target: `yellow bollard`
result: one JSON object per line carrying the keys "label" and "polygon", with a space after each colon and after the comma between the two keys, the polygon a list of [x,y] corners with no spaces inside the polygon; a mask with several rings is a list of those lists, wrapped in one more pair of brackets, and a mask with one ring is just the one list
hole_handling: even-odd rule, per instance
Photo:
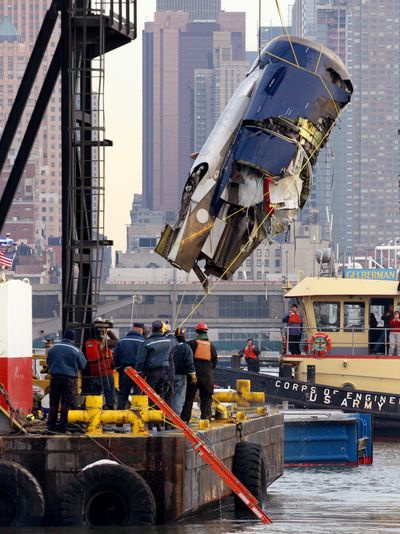
{"label": "yellow bollard", "polygon": [[241,406],[248,406],[254,404],[265,404],[265,396],[264,392],[250,392],[251,384],[250,380],[237,380],[236,385],[236,391],[232,390],[223,392],[215,392],[213,396],[215,400],[219,402],[230,403],[235,403]]}
{"label": "yellow bollard", "polygon": [[239,394],[243,395],[247,394],[251,392],[251,381],[247,379],[241,379],[236,381],[236,389]]}
{"label": "yellow bollard", "polygon": [[203,430],[208,430],[211,428],[211,424],[209,420],[207,419],[200,419],[199,422],[199,430],[205,431]]}

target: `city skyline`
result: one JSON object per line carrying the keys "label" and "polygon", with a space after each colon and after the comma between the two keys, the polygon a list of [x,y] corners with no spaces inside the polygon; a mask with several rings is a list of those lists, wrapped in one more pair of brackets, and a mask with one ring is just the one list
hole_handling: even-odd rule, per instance
{"label": "city skyline", "polygon": [[200,150],[237,86],[244,78],[249,66],[245,59],[245,18],[243,12],[221,12],[216,15],[217,21],[190,22],[190,12],[175,12],[156,12],[155,21],[146,23],[144,32],[143,69],[143,199],[146,208],[162,210],[167,221],[173,221],[180,208],[180,194],[184,187],[192,163],[190,155]]}
{"label": "city skyline", "polygon": [[399,117],[399,69],[398,64],[400,3],[385,2],[379,8],[371,2],[362,6],[358,0],[296,0],[293,11],[294,32],[323,44],[340,56],[349,70],[354,90],[351,104],[341,118],[341,129],[334,132],[331,140],[335,162],[333,168],[335,174],[331,182],[327,181],[325,189],[320,176],[315,174],[316,194],[315,203],[328,204],[332,197],[333,231],[334,241],[346,255],[363,254],[378,245],[396,237],[398,232],[393,228],[393,222],[399,218],[399,143],[398,139]]}
{"label": "city skyline", "polygon": [[[107,150],[106,157],[106,232],[109,238],[114,240],[114,250],[125,250],[126,242],[126,227],[129,223],[129,214],[134,193],[142,192],[141,184],[142,180],[142,106],[141,102],[142,32],[145,23],[153,20],[157,1],[153,0],[138,10],[138,37],[134,42],[118,51],[110,53],[106,64],[106,88],[105,92],[106,110],[106,136],[114,141],[114,147]],[[239,0],[221,0],[222,10],[246,12],[246,50],[257,50],[258,42],[257,30],[258,26],[258,0],[253,0],[245,5]],[[275,1],[262,2],[261,23],[265,26],[271,24],[279,25],[280,21]],[[288,5],[293,2],[287,0],[279,2],[283,17],[287,23]],[[130,71],[125,70],[128,64],[139,65]],[[180,191],[176,193],[180,196]]]}
{"label": "city skyline", "polygon": [[[316,187],[307,208],[317,208],[324,219],[324,206],[333,200],[334,223],[340,220],[340,243],[342,251],[356,252],[393,239],[393,221],[398,217],[398,195],[393,186],[397,179],[398,160],[398,139],[396,135],[398,118],[398,91],[388,89],[397,87],[398,72],[394,58],[396,51],[396,15],[393,20],[393,32],[381,31],[400,10],[400,6],[388,2],[375,14],[373,4],[367,3],[363,8],[358,0],[296,0],[293,8],[306,9],[305,28],[297,27],[292,31],[323,43],[339,54],[351,70],[356,92],[350,110],[341,117],[341,131],[334,134],[332,143],[335,159],[322,175],[319,169],[315,169]],[[139,73],[142,69],[142,59],[125,61],[116,55],[141,51],[143,24],[153,22],[156,5],[155,0],[139,9],[138,38],[130,45],[107,58],[106,78],[109,84],[106,111],[107,137],[113,140],[115,146],[107,150],[106,189],[107,193],[106,232],[115,242],[115,249],[123,250],[132,194],[142,192],[141,149],[141,86]],[[34,190],[35,224],[36,241],[57,238],[59,233],[59,212],[58,203],[60,151],[56,142],[57,116],[57,92],[55,92],[30,160],[37,165]],[[15,31],[16,40],[3,47],[3,65],[9,81],[10,57],[14,56],[14,86],[23,64],[20,50],[32,45],[48,2],[43,0],[36,9],[31,2],[4,5],[0,10],[3,33]],[[229,12],[244,11],[246,15],[246,52],[257,47],[257,32],[253,31],[258,18],[258,1],[254,0],[253,5],[242,7],[241,2],[221,0],[221,7]],[[276,4],[272,2],[262,2],[262,26],[279,23]],[[189,0],[159,0],[159,6],[190,5]],[[191,133],[195,138],[195,150],[199,150],[204,138],[199,129]],[[377,28],[380,42],[385,42],[384,50],[375,43],[375,32],[364,32],[364,27]],[[379,67],[368,51],[372,46],[380,56]],[[285,16],[288,12],[288,2],[280,2],[281,13]],[[129,98],[120,98],[119,93],[125,89],[133,95]],[[217,0],[207,3],[211,11],[220,4]],[[186,171],[191,167],[188,157],[179,155],[180,159],[185,159]],[[207,19],[207,11],[202,4],[193,3],[195,10],[200,5]],[[181,185],[173,188],[178,198],[181,193]],[[197,67],[199,79],[208,74]],[[180,181],[185,180],[187,172],[179,171]],[[340,18],[333,24],[332,17],[335,11]],[[316,9],[317,17],[310,16],[310,8]],[[138,78],[131,85],[128,78],[133,76]],[[8,113],[5,106],[2,111],[4,120]],[[367,50],[362,59],[358,59],[362,50]],[[328,192],[329,182],[333,182],[333,190]],[[385,95],[384,99],[376,99],[376,94]],[[126,69],[127,64],[135,65],[132,69]],[[123,107],[123,115],[119,114],[121,103]],[[369,65],[367,77],[364,66]],[[216,118],[212,117],[206,130]],[[125,76],[125,83],[117,76]],[[382,76],[376,76],[377,68]],[[379,105],[382,111],[373,108]],[[15,51],[10,53],[13,44]]]}

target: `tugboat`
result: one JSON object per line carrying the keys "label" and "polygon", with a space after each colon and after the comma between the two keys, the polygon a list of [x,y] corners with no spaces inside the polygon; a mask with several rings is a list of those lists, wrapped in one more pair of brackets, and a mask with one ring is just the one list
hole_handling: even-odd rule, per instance
{"label": "tugboat", "polygon": [[304,354],[294,355],[289,353],[290,333],[288,332],[282,363],[294,369],[294,376],[299,379],[307,379],[307,367],[311,365],[315,366],[315,382],[354,390],[359,389],[400,394],[400,354],[391,355],[389,348],[389,330],[382,322],[385,317],[390,317],[395,310],[400,310],[400,295],[397,281],[378,279],[322,278],[306,278],[286,294],[286,298],[295,299],[301,304],[305,339],[303,344]]}
{"label": "tugboat", "polygon": [[[400,310],[400,297],[396,270],[356,270],[347,270],[346,278],[332,277],[306,278],[286,293],[285,297],[294,300],[300,305],[303,319],[303,354],[290,354],[290,331],[286,336],[281,365],[281,376],[327,386],[323,401],[326,407],[339,407],[346,410],[375,411],[375,433],[386,436],[400,436],[400,417],[398,413],[400,404],[400,347],[397,347],[397,354],[390,353],[388,321],[396,310]],[[390,419],[380,417],[379,412],[392,412]],[[339,390],[347,392],[339,396]]]}
{"label": "tugboat", "polygon": [[[397,346],[397,354],[391,354],[389,340],[390,331],[388,320],[400,307],[400,296],[398,275],[395,269],[346,269],[341,277],[333,275],[333,268],[328,276],[310,277],[305,278],[286,292],[285,297],[298,306],[303,321],[301,343],[294,343],[290,336],[290,329],[286,324],[282,334],[282,353],[278,377],[267,373],[252,373],[230,369],[217,370],[217,382],[226,388],[240,378],[251,378],[253,388],[266,393],[266,397],[271,403],[286,401],[298,407],[333,409],[339,409],[345,412],[370,413],[373,417],[374,438],[400,439],[400,348]],[[300,349],[298,353],[292,348],[297,345]]]}

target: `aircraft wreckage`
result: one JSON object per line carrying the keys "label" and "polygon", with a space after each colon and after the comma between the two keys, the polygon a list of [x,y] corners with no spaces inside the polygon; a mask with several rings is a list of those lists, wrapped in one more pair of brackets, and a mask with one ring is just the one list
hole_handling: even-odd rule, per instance
{"label": "aircraft wreckage", "polygon": [[[341,110],[349,103],[353,89],[347,69],[338,56],[320,44],[302,38],[279,36],[267,44],[243,81],[239,85],[195,160],[183,192],[181,208],[175,226],[165,225],[156,251],[173,265],[189,273],[192,268],[207,289],[207,274],[228,279],[262,241],[286,230],[307,201],[312,185],[312,169],[320,149],[325,145]],[[198,265],[205,260],[204,268]]]}

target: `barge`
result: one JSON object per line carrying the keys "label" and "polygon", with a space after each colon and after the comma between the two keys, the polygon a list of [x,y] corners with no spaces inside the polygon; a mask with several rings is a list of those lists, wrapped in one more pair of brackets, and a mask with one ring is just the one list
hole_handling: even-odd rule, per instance
{"label": "barge", "polygon": [[284,459],[285,467],[302,466],[312,467],[319,466],[340,466],[353,467],[361,465],[370,465],[373,461],[373,448],[371,422],[371,416],[366,414],[346,414],[338,410],[300,410],[290,409],[284,411],[285,431],[285,448]]}
{"label": "barge", "polygon": [[[9,281],[0,284],[0,323],[2,327],[0,367],[0,527],[50,525],[79,525],[86,526],[170,523],[230,496],[231,490],[193,450],[182,432],[174,430],[154,431],[153,424],[164,424],[164,414],[148,405],[147,395],[133,396],[130,410],[102,410],[102,398],[94,395],[79,396],[79,409],[69,411],[69,421],[78,432],[67,435],[48,435],[44,424],[7,424],[6,414],[18,411],[27,415],[32,410],[31,287],[28,281]],[[201,435],[216,455],[237,477],[261,502],[267,486],[283,474],[283,414],[276,411],[267,412],[264,406],[264,394],[251,391],[248,380],[238,384],[237,390],[215,395],[215,418],[210,427],[201,420],[190,427]],[[106,431],[112,423],[129,424],[131,433],[123,434]]]}
{"label": "barge", "polygon": [[[161,431],[145,436],[136,436],[106,433],[99,435],[1,435],[0,440],[0,475],[2,486],[0,494],[0,509],[9,510],[0,520],[0,526],[47,525],[85,525],[89,526],[170,523],[230,496],[232,490],[198,457],[180,432]],[[243,449],[254,456],[254,448],[261,451],[262,469],[255,476],[267,487],[283,473],[283,414],[277,413],[254,417],[240,423],[218,423],[201,434],[217,455],[230,470],[234,461],[243,460]],[[12,487],[7,492],[3,489],[14,480],[19,480],[19,491]],[[10,474],[5,476],[4,465],[13,462]],[[238,443],[241,450],[239,456],[237,452]],[[128,473],[137,475],[130,479]],[[243,462],[252,462],[251,457]]]}

